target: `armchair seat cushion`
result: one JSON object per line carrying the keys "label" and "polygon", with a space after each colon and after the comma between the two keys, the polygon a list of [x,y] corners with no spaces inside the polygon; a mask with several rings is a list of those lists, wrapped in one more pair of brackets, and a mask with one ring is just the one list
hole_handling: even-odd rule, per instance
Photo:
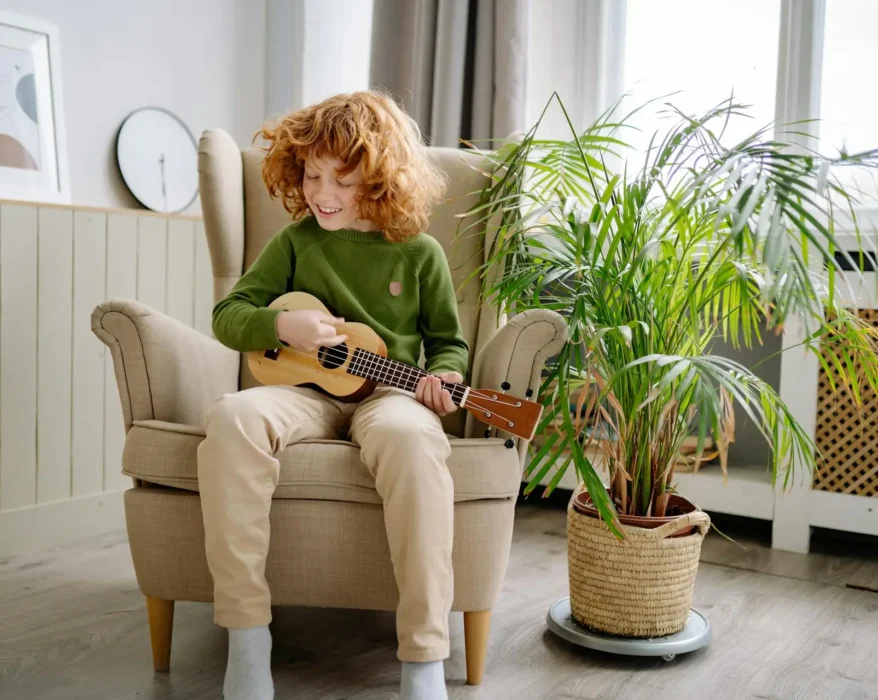
{"label": "armchair seat cushion", "polygon": [[[275,499],[325,500],[373,504],[381,504],[374,480],[361,460],[359,446],[352,442],[341,440],[306,440],[286,447],[279,455],[280,467],[279,483],[274,495]],[[154,420],[135,420],[127,436],[123,456],[123,473],[144,482],[198,492],[197,465],[197,447],[205,437],[204,427]],[[517,497],[521,482],[521,464],[518,450],[507,448],[501,438],[457,438],[449,435],[452,450],[448,465],[454,482],[456,502]]]}

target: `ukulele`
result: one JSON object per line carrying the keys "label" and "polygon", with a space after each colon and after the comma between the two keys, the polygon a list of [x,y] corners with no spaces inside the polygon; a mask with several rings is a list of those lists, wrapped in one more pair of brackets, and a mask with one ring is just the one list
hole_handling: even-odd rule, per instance
{"label": "ukulele", "polygon": [[[418,381],[429,374],[418,367],[388,358],[385,343],[373,329],[363,323],[345,322],[338,326],[338,335],[347,335],[347,340],[340,344],[307,352],[287,347],[248,352],[248,366],[255,379],[263,385],[285,385],[310,386],[346,402],[357,402],[371,394],[378,384],[393,386],[411,392],[415,392]],[[462,383],[441,382],[442,388],[449,391],[454,404],[473,413],[479,420],[525,440],[532,440],[543,411],[543,405],[490,389],[473,389]],[[320,300],[306,292],[290,292],[275,299],[268,308],[288,310],[316,310],[331,313]]]}

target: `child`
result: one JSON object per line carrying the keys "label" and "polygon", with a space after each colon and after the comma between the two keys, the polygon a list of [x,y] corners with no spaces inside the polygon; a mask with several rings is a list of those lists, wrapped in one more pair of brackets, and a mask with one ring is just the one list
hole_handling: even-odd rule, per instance
{"label": "child", "polygon": [[[398,657],[402,662],[401,700],[446,700],[443,660],[449,656],[448,617],[452,600],[453,485],[446,463],[451,448],[438,417],[457,409],[439,381],[462,382],[468,366],[468,346],[462,335],[449,267],[440,244],[424,232],[431,209],[445,191],[441,173],[428,161],[416,123],[391,100],[376,91],[339,95],[289,115],[258,132],[268,141],[262,174],[272,197],[279,196],[295,222],[275,235],[232,291],[213,308],[213,330],[219,341],[240,352],[288,346],[304,352],[345,342],[337,327],[343,320],[367,324],[384,339],[390,358],[417,365],[423,340],[428,374],[419,382],[415,395],[381,385],[360,403],[344,403],[317,389],[288,386],[258,387],[221,397],[207,415],[206,438],[198,448],[198,470],[208,561],[215,585],[215,623],[229,629],[229,651],[224,687],[225,700],[262,700],[274,697],[270,665],[270,593],[263,573],[269,544],[269,511],[279,472],[278,453],[295,441],[316,438],[349,438],[360,446],[361,460],[373,476],[383,502],[385,523],[399,595],[397,614]],[[291,290],[308,292],[321,299],[337,317],[314,311],[281,312],[266,308],[275,298]]]}

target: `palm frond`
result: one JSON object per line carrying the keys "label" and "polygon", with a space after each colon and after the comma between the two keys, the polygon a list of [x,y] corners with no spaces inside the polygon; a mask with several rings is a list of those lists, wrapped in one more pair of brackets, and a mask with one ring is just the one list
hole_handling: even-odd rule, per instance
{"label": "palm frond", "polygon": [[[548,365],[539,397],[547,408],[538,433],[554,430],[527,465],[528,494],[548,477],[548,494],[571,464],[606,521],[616,529],[616,513],[661,514],[673,484],[673,463],[684,440],[696,435],[699,455],[711,437],[725,472],[737,410],[750,419],[769,445],[772,483],[788,487],[798,470],[812,468],[817,458],[813,442],[774,389],[750,369],[713,352],[717,339],[751,348],[768,332],[780,333],[793,317],[806,328],[805,346],[836,371],[853,400],[860,401],[865,390],[878,390],[878,334],[842,304],[836,288],[853,288],[861,265],[837,237],[837,221],[841,212],[857,241],[863,241],[856,218],[857,197],[832,174],[836,168],[878,169],[878,150],[827,157],[778,139],[768,124],[728,147],[722,138],[731,116],[746,114],[746,107],[729,99],[699,115],[687,115],[670,105],[667,112],[676,119],[665,132],[653,134],[645,153],[636,153],[623,138],[634,112],[616,119],[612,109],[579,133],[557,95],[553,95],[539,119],[520,141],[485,154],[486,183],[458,235],[484,235],[485,258],[470,278],[482,281],[481,303],[491,303],[499,314],[539,307],[556,309],[569,323],[569,343]],[[536,139],[541,121],[556,100],[572,132],[569,139]],[[601,482],[600,471],[607,470],[608,491]]]}

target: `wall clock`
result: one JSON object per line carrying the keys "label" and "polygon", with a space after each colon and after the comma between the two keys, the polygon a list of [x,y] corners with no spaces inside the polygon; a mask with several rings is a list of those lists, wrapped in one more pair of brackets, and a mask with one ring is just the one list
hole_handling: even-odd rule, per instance
{"label": "wall clock", "polygon": [[194,201],[198,193],[197,144],[191,132],[177,116],[167,110],[157,107],[146,107],[134,111],[124,120],[117,135],[116,146],[116,155],[119,168],[126,186],[139,203],[150,210],[166,213],[179,212],[189,207]]}

